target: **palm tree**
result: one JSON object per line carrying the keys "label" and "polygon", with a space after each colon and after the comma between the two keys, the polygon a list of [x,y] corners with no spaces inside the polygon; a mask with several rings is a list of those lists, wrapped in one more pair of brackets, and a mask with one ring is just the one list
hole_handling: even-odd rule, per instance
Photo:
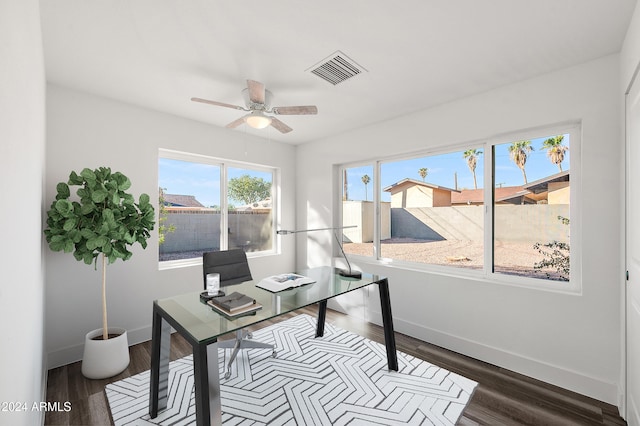
{"label": "palm tree", "polygon": [[347,168],[343,169],[343,201],[347,201],[348,199],[348,189],[347,172]]}
{"label": "palm tree", "polygon": [[527,183],[527,179],[525,169],[527,158],[530,152],[535,149],[531,146],[531,140],[521,140],[512,143],[508,148],[511,158],[517,166],[521,169],[523,176],[525,185]]}
{"label": "palm tree", "polygon": [[569,147],[562,145],[564,135],[557,135],[559,136],[552,137],[545,140],[542,145],[543,148],[547,149],[547,154],[551,162],[557,165],[561,173],[562,171],[562,163],[565,156],[565,152],[569,150]]}
{"label": "palm tree", "polygon": [[367,186],[370,181],[370,177],[366,174],[364,175],[363,175],[361,179],[365,186],[365,201],[367,201],[368,195]]}
{"label": "palm tree", "polygon": [[426,177],[428,174],[428,168],[420,168],[418,171],[418,172],[421,177],[424,183]]}
{"label": "palm tree", "polygon": [[482,154],[482,150],[476,149],[471,149],[464,151],[463,156],[467,161],[468,166],[473,175],[474,185],[474,189],[477,189],[477,184],[476,175],[475,171],[477,163],[477,157]]}

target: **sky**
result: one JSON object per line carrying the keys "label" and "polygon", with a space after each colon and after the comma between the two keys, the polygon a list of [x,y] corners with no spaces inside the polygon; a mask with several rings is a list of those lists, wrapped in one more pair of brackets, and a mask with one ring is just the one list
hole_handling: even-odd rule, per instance
{"label": "sky", "polygon": [[[159,187],[164,189],[166,193],[184,195],[194,195],[199,202],[207,207],[216,206],[220,206],[220,166],[164,158],[160,158],[159,163]],[[271,173],[260,171],[229,167],[227,173],[229,179],[236,178],[248,174],[253,177],[258,177],[270,182],[272,179]],[[237,200],[232,200],[232,203],[237,206],[244,204]]]}
{"label": "sky", "polygon": [[[458,189],[474,189],[473,176],[462,154],[464,150],[440,155],[386,163],[381,164],[381,186],[384,188],[406,178],[423,180],[417,171],[425,166],[428,170],[425,182],[454,189],[456,176]],[[159,162],[159,186],[169,194],[192,195],[205,206],[220,206],[220,166],[162,158]],[[559,172],[558,166],[549,161],[546,150],[541,147],[545,137],[531,140],[534,150],[529,154],[525,168],[528,183]],[[348,169],[347,181],[350,200],[372,200],[373,182],[373,165]],[[521,171],[509,157],[508,143],[496,146],[496,183],[505,186],[523,185],[524,181]],[[272,181],[271,174],[267,172],[228,167],[228,175],[229,179],[246,174]],[[484,153],[478,157],[476,169],[478,188],[483,188]],[[564,171],[569,170],[570,158],[570,151],[567,151],[562,165]],[[372,181],[365,187],[361,177],[367,174]],[[390,201],[390,193],[382,191],[382,201]],[[563,145],[570,146],[569,135],[565,134]],[[232,204],[239,205],[243,203],[232,200]]]}
{"label": "sky", "polygon": [[[428,168],[428,173],[424,181],[430,183],[449,188],[455,189],[456,176],[458,189],[474,189],[473,176],[463,155],[464,149],[451,153],[386,163],[381,164],[381,185],[382,189],[406,178],[423,181],[418,172],[420,168]],[[525,168],[528,183],[559,172],[558,166],[550,161],[547,155],[547,150],[542,148],[542,143],[547,137],[531,139],[531,145],[534,149],[528,156]],[[508,148],[511,143],[496,145],[496,185],[509,186],[518,186],[524,184],[524,179],[521,171],[510,158]],[[365,166],[348,169],[347,179],[349,200],[372,200],[373,182],[373,166]],[[485,187],[483,181],[485,152],[478,157],[475,173],[479,189]],[[569,170],[570,156],[570,151],[566,151],[562,166],[564,171]],[[367,192],[365,197],[365,186],[361,178],[366,174],[371,178],[371,182],[367,185]],[[382,201],[390,201],[390,193],[382,191]],[[569,135],[565,134],[563,144],[569,148]],[[471,149],[480,147],[468,147]]]}

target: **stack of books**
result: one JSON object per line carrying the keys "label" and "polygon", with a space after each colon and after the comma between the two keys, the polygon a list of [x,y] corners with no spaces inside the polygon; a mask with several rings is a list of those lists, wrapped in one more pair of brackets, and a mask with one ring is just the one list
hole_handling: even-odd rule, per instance
{"label": "stack of books", "polygon": [[220,297],[215,297],[207,301],[208,306],[209,305],[217,311],[228,316],[235,316],[250,313],[258,310],[262,308],[262,305],[256,302],[256,300],[248,296],[238,292],[234,292],[228,295]]}

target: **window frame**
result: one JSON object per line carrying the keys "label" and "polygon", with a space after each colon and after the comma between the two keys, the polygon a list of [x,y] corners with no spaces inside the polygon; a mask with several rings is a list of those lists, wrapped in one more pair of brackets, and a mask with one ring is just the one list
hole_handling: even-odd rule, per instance
{"label": "window frame", "polygon": [[[276,233],[278,223],[280,223],[280,205],[278,196],[280,185],[280,168],[271,166],[226,159],[200,154],[160,148],[158,154],[157,165],[162,158],[168,159],[216,166],[220,167],[220,213],[221,217],[220,224],[220,250],[227,250],[229,241],[228,234],[229,215],[228,186],[228,168],[248,169],[272,174],[272,227],[271,234],[272,246],[269,250],[246,252],[248,258],[276,255],[280,252],[279,240]],[[159,270],[164,270],[192,266],[202,265],[202,257],[184,259],[159,261],[159,246],[157,252]],[[159,187],[159,169],[156,180]],[[157,210],[159,213],[159,205]]]}
{"label": "window frame", "polygon": [[[570,121],[561,123],[505,133],[475,140],[407,153],[387,156],[383,158],[341,164],[337,165],[338,181],[337,195],[339,215],[337,223],[343,224],[342,199],[342,177],[344,169],[372,165],[374,185],[374,231],[373,256],[346,254],[357,262],[374,264],[432,273],[455,277],[478,280],[496,284],[528,288],[546,291],[571,294],[582,294],[581,241],[581,193],[581,121]],[[476,147],[483,150],[483,188],[495,187],[493,153],[495,146],[519,140],[531,140],[555,134],[569,134],[571,154],[569,158],[569,169],[571,173],[569,226],[571,251],[570,256],[570,282],[511,275],[493,271],[494,252],[493,248],[494,228],[494,191],[484,191],[484,231],[483,239],[484,265],[481,270],[476,270],[451,266],[412,262],[380,257],[380,216],[381,164],[423,157],[440,155]]]}

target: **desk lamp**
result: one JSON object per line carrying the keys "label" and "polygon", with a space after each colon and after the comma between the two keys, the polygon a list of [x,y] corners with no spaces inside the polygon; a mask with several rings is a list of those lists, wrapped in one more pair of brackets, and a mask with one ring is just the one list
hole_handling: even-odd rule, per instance
{"label": "desk lamp", "polygon": [[361,278],[363,274],[359,271],[353,271],[347,257],[345,253],[342,245],[335,231],[350,228],[356,228],[358,225],[350,225],[352,226],[336,227],[320,228],[300,230],[278,230],[276,234],[283,235],[301,233],[313,232],[318,231],[330,230],[334,231],[334,235],[343,256],[348,266],[348,269],[338,269],[338,274],[344,277],[355,278]]}

